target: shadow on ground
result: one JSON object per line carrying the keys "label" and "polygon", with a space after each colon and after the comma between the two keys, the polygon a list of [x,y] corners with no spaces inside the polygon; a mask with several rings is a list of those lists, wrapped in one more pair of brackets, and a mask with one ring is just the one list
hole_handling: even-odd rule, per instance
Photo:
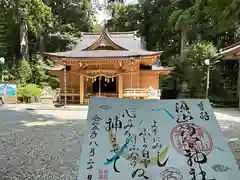
{"label": "shadow on ground", "polygon": [[62,119],[57,116],[58,112],[52,113],[45,114],[42,112],[25,110],[7,109],[1,108],[0,111],[0,179],[3,180],[13,179],[22,180],[33,180],[38,179],[45,180],[57,180],[77,179],[77,173],[79,166],[79,162],[85,124],[85,118],[77,119],[69,118],[66,113],[66,119]]}
{"label": "shadow on ground", "polygon": [[239,109],[225,108],[216,108],[215,110],[214,108],[215,114],[218,120],[223,133],[225,137],[229,144],[231,150],[236,160],[239,167],[240,169],[240,113]]}
{"label": "shadow on ground", "polygon": [[228,116],[232,118],[236,118],[240,119],[240,112],[239,108],[214,108],[214,112],[217,114],[219,113],[221,114],[225,114],[223,115]]}
{"label": "shadow on ground", "polygon": [[[76,180],[79,166],[81,147],[83,143],[83,136],[85,127],[85,123],[87,108],[77,110],[74,112],[58,110],[34,110],[18,109],[9,107],[5,108],[0,108],[0,180]],[[229,144],[239,166],[240,166],[240,142],[238,138],[240,138],[240,113],[232,110],[216,109],[215,111],[225,137],[229,140]]]}

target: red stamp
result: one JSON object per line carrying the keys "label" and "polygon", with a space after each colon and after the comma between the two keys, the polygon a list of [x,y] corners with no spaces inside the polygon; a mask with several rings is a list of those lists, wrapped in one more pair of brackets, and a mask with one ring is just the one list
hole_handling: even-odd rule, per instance
{"label": "red stamp", "polygon": [[99,170],[98,173],[98,179],[101,180],[108,180],[108,170]]}
{"label": "red stamp", "polygon": [[189,152],[200,152],[206,155],[207,155],[212,151],[213,143],[212,139],[208,132],[204,129],[192,123],[182,123],[184,124],[180,124],[173,128],[171,132],[170,137],[172,144],[175,149],[182,154],[186,155]]}

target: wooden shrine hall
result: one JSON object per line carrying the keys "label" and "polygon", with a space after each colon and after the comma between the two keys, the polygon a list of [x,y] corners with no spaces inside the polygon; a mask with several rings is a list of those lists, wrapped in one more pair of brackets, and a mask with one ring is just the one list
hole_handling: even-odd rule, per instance
{"label": "wooden shrine hall", "polygon": [[64,102],[65,96],[67,103],[87,104],[90,96],[112,97],[142,99],[154,98],[160,98],[159,80],[159,76],[166,75],[174,69],[170,67],[162,67],[159,59],[162,52],[154,52],[145,50],[143,41],[138,37],[136,36],[136,32],[110,32],[106,29],[103,29],[101,33],[82,33],[80,38],[76,46],[73,50],[65,52],[49,53],[44,53],[48,58],[56,62],[57,65],[53,67],[46,67],[49,73],[59,78],[60,82],[60,101]]}
{"label": "wooden shrine hall", "polygon": [[236,43],[231,45],[220,50],[219,57],[217,57],[223,60],[238,61],[239,64],[238,69],[238,83],[237,87],[239,103],[239,109],[240,107],[240,60],[239,62],[240,58],[240,42],[238,42]]}

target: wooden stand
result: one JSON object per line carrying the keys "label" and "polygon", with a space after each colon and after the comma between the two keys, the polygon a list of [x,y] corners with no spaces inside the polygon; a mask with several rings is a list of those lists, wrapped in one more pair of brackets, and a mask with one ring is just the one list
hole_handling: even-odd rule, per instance
{"label": "wooden stand", "polygon": [[4,96],[4,99],[3,100],[5,104],[17,104],[17,96]]}

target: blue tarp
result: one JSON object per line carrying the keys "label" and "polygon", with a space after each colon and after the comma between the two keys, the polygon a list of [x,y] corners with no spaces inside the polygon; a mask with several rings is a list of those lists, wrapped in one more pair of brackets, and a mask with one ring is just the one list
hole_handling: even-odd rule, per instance
{"label": "blue tarp", "polygon": [[4,83],[0,84],[0,96],[16,96],[16,88],[17,88],[16,84],[2,84]]}

